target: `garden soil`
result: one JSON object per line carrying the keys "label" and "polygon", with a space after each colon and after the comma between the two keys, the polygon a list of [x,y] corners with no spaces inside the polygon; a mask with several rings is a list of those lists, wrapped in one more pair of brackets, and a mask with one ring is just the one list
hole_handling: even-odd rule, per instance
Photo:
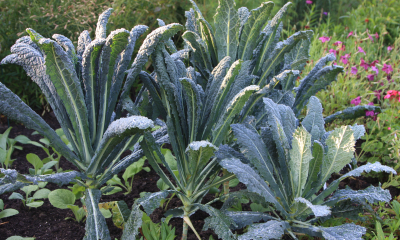
{"label": "garden soil", "polygon": [[[58,209],[52,206],[46,198],[44,204],[38,208],[33,208],[23,207],[21,200],[8,200],[11,193],[0,195],[0,197],[4,202],[6,208],[12,208],[18,210],[19,214],[8,218],[0,219],[0,240],[2,240],[15,235],[25,237],[34,237],[38,240],[82,240],[85,234],[85,223],[79,223],[71,219],[65,220],[68,217],[74,218],[72,211],[68,209]],[[135,175],[133,183],[134,184],[132,193],[126,195],[122,193],[118,193],[102,197],[100,202],[104,202],[124,200],[130,208],[135,199],[139,198],[140,192],[155,192],[159,191],[156,184],[159,177],[153,169],[149,173],[144,171]],[[15,150],[12,156],[15,161],[12,167],[21,173],[28,173],[31,166],[26,159],[26,154],[31,153],[35,153],[42,159],[46,157],[46,153],[41,149],[32,145],[23,145],[23,151]],[[199,210],[190,217],[196,230],[199,232],[202,239],[208,240],[211,234],[215,240],[219,238],[210,230],[202,231],[204,220],[209,214]],[[340,184],[340,188],[345,188],[346,185],[356,190],[365,188],[371,185],[377,186],[379,183],[373,178],[359,177],[346,180]],[[35,141],[39,141],[41,135],[31,135],[33,131],[17,123],[11,122],[10,124],[13,128],[9,136],[13,138],[19,135],[24,135]],[[122,230],[114,226],[111,218],[105,220],[109,228],[112,240],[121,238]],[[178,218],[172,218],[169,224],[176,229],[177,240],[181,238],[183,220]],[[54,129],[60,128],[60,127],[53,113],[46,113],[43,117],[48,124]],[[150,217],[153,222],[160,222],[164,215],[165,211],[161,208],[157,208]],[[63,158],[60,159],[60,167],[65,170],[77,170],[74,166]],[[8,126],[5,116],[0,116],[0,133],[4,133]],[[180,200],[174,197],[168,205],[167,210],[181,206]],[[60,188],[67,189],[67,186],[60,187],[54,184],[48,183],[46,188],[53,190]],[[215,195],[209,194],[203,199],[203,203],[207,203],[213,199]],[[230,190],[235,191],[247,188],[241,183],[236,187]],[[189,228],[188,240],[195,240],[197,239]],[[390,188],[391,193],[394,197],[399,194],[398,189]],[[218,208],[223,204],[217,202],[211,205]],[[249,204],[246,204],[243,210],[249,210]],[[146,161],[145,166],[150,166]],[[332,180],[339,176],[333,176]],[[22,190],[17,192],[23,194]],[[76,204],[81,204],[78,200]]]}

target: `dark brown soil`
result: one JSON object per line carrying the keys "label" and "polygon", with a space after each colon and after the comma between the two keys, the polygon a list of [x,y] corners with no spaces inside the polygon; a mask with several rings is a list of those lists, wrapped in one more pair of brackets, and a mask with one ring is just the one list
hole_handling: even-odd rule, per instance
{"label": "dark brown soil", "polygon": [[[5,219],[0,219],[0,240],[15,235],[26,237],[34,237],[37,239],[60,239],[64,240],[83,239],[85,232],[85,223],[78,223],[72,220],[65,220],[66,217],[73,217],[73,213],[69,209],[63,210],[54,208],[46,198],[44,205],[38,208],[28,208],[23,206],[20,200],[9,200],[8,198],[12,193],[0,195],[5,204],[5,208],[13,208],[19,211],[19,214]],[[130,208],[135,199],[139,197],[140,192],[155,192],[159,191],[156,184],[159,177],[153,169],[149,173],[142,171],[135,176],[133,189],[132,193],[128,194],[119,193],[108,196],[104,195],[100,202],[104,202],[124,200]],[[35,153],[41,158],[46,157],[46,153],[41,149],[32,145],[23,145],[23,151],[16,150],[11,157],[16,159],[12,167],[21,173],[28,173],[28,169],[32,167],[26,160],[26,153]],[[206,212],[198,211],[190,217],[193,225],[203,239],[208,239],[212,235],[215,240],[219,237],[210,230],[202,231],[204,220],[208,215]],[[378,185],[377,179],[368,177],[360,177],[358,178],[350,178],[344,181],[340,184],[340,188],[344,188],[347,185],[354,189],[364,189],[371,185]],[[26,129],[23,125],[11,122],[10,124],[13,128],[9,136],[13,138],[18,135],[24,135],[28,137],[32,140],[39,141],[41,135],[30,135],[34,130]],[[106,220],[110,231],[111,239],[120,239],[123,231],[115,226],[110,218]],[[179,218],[175,218],[170,221],[170,225],[176,229],[177,240],[181,238],[183,221]],[[60,127],[54,115],[48,113],[43,117],[54,130]],[[160,222],[165,212],[162,208],[157,208],[150,217],[155,222]],[[60,160],[60,167],[65,170],[69,169],[76,170],[74,166],[63,158]],[[168,205],[168,209],[170,209],[181,206],[180,200],[174,197]],[[0,116],[0,133],[4,132],[7,128],[7,122],[4,116]],[[198,240],[189,227],[188,240]],[[393,197],[399,195],[399,189],[395,188],[389,188]],[[247,188],[241,183],[230,191],[236,191]],[[209,194],[203,199],[203,203],[209,202],[215,195]],[[54,184],[48,184],[46,188],[53,190],[61,187]],[[216,202],[212,206],[219,208],[223,204],[220,202]],[[245,210],[250,210],[248,205],[244,206]],[[349,170],[344,169],[341,175]],[[339,176],[332,176],[331,181],[337,177]],[[61,188],[67,188],[66,185]],[[75,203],[79,204],[79,200]]]}

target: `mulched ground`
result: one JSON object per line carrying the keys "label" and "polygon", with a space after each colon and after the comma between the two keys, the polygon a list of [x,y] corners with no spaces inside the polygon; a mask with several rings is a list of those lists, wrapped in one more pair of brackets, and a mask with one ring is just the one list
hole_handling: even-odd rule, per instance
{"label": "mulched ground", "polygon": [[[73,217],[72,211],[68,209],[64,210],[55,208],[50,204],[48,200],[44,200],[44,205],[38,208],[33,208],[23,207],[21,200],[9,200],[8,198],[12,193],[0,195],[5,204],[5,208],[13,208],[19,211],[19,214],[8,218],[0,219],[0,240],[15,235],[26,237],[34,237],[39,240],[43,239],[78,240],[82,239],[85,233],[85,224],[76,222],[72,220],[65,220],[66,217]],[[158,190],[156,183],[159,177],[153,169],[148,173],[143,171],[135,175],[133,190],[131,194],[124,195],[123,193],[119,193],[107,196],[103,196],[100,202],[104,202],[124,200],[130,208],[135,199],[139,197],[139,192],[157,192]],[[23,145],[24,149],[21,151],[15,150],[12,157],[16,159],[12,167],[21,173],[28,173],[28,169],[32,166],[26,161],[26,154],[31,153],[35,153],[42,159],[46,157],[46,153],[41,149],[32,145]],[[347,185],[354,189],[364,189],[371,185],[378,186],[378,182],[375,178],[360,177],[358,178],[350,178],[344,181],[340,184],[340,188],[344,188]],[[209,214],[199,211],[191,216],[192,223],[203,239],[208,239],[212,235],[214,239],[218,239],[217,235],[210,230],[202,231],[204,220]],[[11,123],[12,129],[10,135],[11,138],[22,134],[28,137],[32,140],[39,141],[41,135],[30,135],[34,130],[26,129],[22,124]],[[111,239],[120,239],[123,231],[115,226],[110,218],[106,220],[110,231]],[[177,239],[181,239],[183,219],[175,218],[169,222],[176,230]],[[48,113],[43,117],[54,130],[60,127],[54,115]],[[150,217],[155,222],[159,222],[166,212],[161,208],[157,208]],[[64,169],[77,169],[70,163],[63,158],[60,160],[60,167]],[[174,197],[168,205],[168,210],[182,205],[180,200]],[[3,115],[0,119],[0,133],[3,133],[7,128],[7,122]],[[400,192],[398,188],[390,188],[391,196],[398,196]],[[208,202],[215,197],[211,194],[207,194],[202,203]],[[247,188],[241,183],[230,191],[236,191]],[[189,228],[188,240],[198,240]],[[56,184],[49,184],[45,187],[51,190],[59,188]],[[218,202],[211,205],[218,208],[223,204]],[[332,180],[338,177],[333,176]],[[78,200],[75,204],[80,204]],[[248,209],[248,205],[243,207]],[[68,188],[64,186],[61,188]]]}

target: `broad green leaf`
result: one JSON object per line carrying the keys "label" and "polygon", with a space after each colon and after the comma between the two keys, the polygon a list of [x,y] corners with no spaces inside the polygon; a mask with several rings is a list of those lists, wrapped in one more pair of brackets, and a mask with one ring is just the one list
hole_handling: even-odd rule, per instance
{"label": "broad green leaf", "polygon": [[13,209],[7,209],[0,211],[0,219],[8,217],[15,215],[19,213],[17,210]]}
{"label": "broad green leaf", "polygon": [[4,203],[2,199],[0,199],[0,210],[1,212],[4,208]]}
{"label": "broad green leaf", "polygon": [[157,182],[156,184],[159,189],[159,190],[163,191],[164,190],[168,190],[170,187],[160,178]]}
{"label": "broad green leaf", "polygon": [[290,149],[290,158],[289,165],[293,190],[293,196],[297,197],[301,196],[308,177],[309,167],[310,162],[313,158],[311,150],[311,134],[307,132],[305,128],[299,126],[294,133],[292,143],[292,149]]}
{"label": "broad green leaf", "polygon": [[48,198],[48,196],[51,191],[48,189],[41,189],[37,191],[36,191],[33,196],[32,198],[35,199],[43,199]]}
{"label": "broad green leaf", "polygon": [[104,218],[111,218],[112,217],[112,213],[108,210],[101,208],[100,207],[100,211]]}
{"label": "broad green leaf", "polygon": [[252,58],[253,52],[256,46],[257,42],[256,42],[261,30],[269,17],[272,9],[274,5],[273,2],[266,2],[261,4],[261,6],[255,9],[251,10],[246,22],[244,24],[242,30],[240,34],[240,39],[238,50],[238,58],[244,60],[249,60]]}
{"label": "broad green leaf", "polygon": [[127,168],[122,176],[123,180],[124,178],[125,183],[127,183],[129,178],[131,178],[136,174],[140,172],[143,168],[144,163],[145,159],[143,158],[140,159],[140,160],[132,164]]}
{"label": "broad green leaf", "polygon": [[218,60],[221,61],[225,56],[229,56],[233,59],[237,58],[236,57],[238,42],[239,18],[238,14],[235,8],[235,0],[219,0],[219,5],[216,13],[214,17],[215,35],[216,42],[218,54]]}
{"label": "broad green leaf", "polygon": [[37,208],[43,205],[45,203],[42,201],[34,201],[36,202],[27,203],[26,206],[31,207]]}
{"label": "broad green leaf", "polygon": [[15,136],[14,140],[20,143],[25,144],[29,143],[30,141],[31,140],[27,137],[23,135],[20,135],[16,137]]}
{"label": "broad green leaf", "polygon": [[67,209],[68,207],[68,205],[73,205],[75,202],[75,196],[71,191],[64,189],[57,189],[48,194],[48,198],[50,203],[55,207],[61,209]]}
{"label": "broad green leaf", "polygon": [[1,133],[0,142],[0,148],[5,149],[3,150],[7,150],[7,140],[10,132],[12,128],[13,127],[8,127],[10,128],[7,128],[5,132],[2,135]]}
{"label": "broad green leaf", "polygon": [[10,195],[9,199],[19,199],[25,201],[25,199],[21,194],[14,192]]}
{"label": "broad green leaf", "polygon": [[10,237],[9,237],[5,240],[34,240],[35,238],[24,237],[16,236],[12,236]]}
{"label": "broad green leaf", "polygon": [[218,63],[217,45],[216,40],[213,33],[213,30],[210,24],[204,19],[198,19],[201,31],[201,35],[203,40],[206,44],[208,48],[208,51],[210,55],[212,66],[216,66]]}
{"label": "broad green leaf", "polygon": [[328,146],[328,151],[325,156],[323,162],[321,166],[321,178],[320,183],[324,183],[325,181],[329,179],[332,173],[339,172],[346,165],[350,163],[354,155],[354,148],[355,142],[352,129],[348,126],[343,126],[336,129],[331,133],[326,141],[326,145]]}
{"label": "broad green leaf", "polygon": [[28,196],[33,192],[38,190],[40,188],[36,185],[28,185],[30,186],[26,186],[20,189],[22,190],[22,191],[26,193],[27,196],[28,194]]}
{"label": "broad green leaf", "polygon": [[34,166],[35,170],[38,170],[42,168],[43,166],[43,164],[39,157],[36,154],[30,153],[26,155],[26,157],[29,163],[30,163]]}
{"label": "broad green leaf", "polygon": [[77,64],[78,60],[76,53],[75,48],[71,40],[64,36],[59,34],[53,34],[52,37],[60,46],[62,46],[71,62],[75,65]]}

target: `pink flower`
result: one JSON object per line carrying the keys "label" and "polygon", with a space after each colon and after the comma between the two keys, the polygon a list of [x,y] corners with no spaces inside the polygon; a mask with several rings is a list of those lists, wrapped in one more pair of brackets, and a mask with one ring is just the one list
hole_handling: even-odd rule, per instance
{"label": "pink flower", "polygon": [[373,43],[374,41],[373,37],[369,34],[368,35],[369,38]]}
{"label": "pink flower", "polygon": [[378,39],[379,37],[378,33],[376,31],[375,36],[375,38]]}
{"label": "pink flower", "polygon": [[357,67],[355,66],[354,65],[351,69],[351,74],[352,74],[356,75],[358,71]]}
{"label": "pink flower", "polygon": [[376,66],[372,66],[371,69],[376,72],[376,76],[377,75],[379,74],[379,70]]}
{"label": "pink flower", "polygon": [[323,43],[330,41],[330,38],[326,36],[323,36],[318,39],[321,40],[322,44]]}
{"label": "pink flower", "polygon": [[365,70],[369,70],[367,69],[371,66],[369,64],[365,62],[363,58],[361,58],[361,62],[360,66],[363,67],[364,67]]}
{"label": "pink flower", "polygon": [[337,51],[333,49],[332,49],[330,49],[329,52],[334,54],[336,57]]}
{"label": "pink flower", "polygon": [[393,47],[392,46],[388,46],[387,49],[387,51],[391,52],[389,51],[393,50]]}
{"label": "pink flower", "polygon": [[391,130],[391,127],[386,128],[389,130]]}
{"label": "pink flower", "polygon": [[393,99],[398,95],[400,95],[400,92],[399,92],[395,90],[389,90],[387,93],[387,95],[385,95],[384,99]]}
{"label": "pink flower", "polygon": [[379,63],[379,60],[375,60],[369,64],[371,65],[369,66],[375,66],[376,63]]}
{"label": "pink flower", "polygon": [[358,47],[358,52],[364,53],[365,56],[366,54],[366,52],[360,47]]}
{"label": "pink flower", "polygon": [[348,38],[353,35],[353,31],[352,31],[348,34],[347,38]]}
{"label": "pink flower", "polygon": [[390,74],[392,71],[393,73],[393,70],[391,66],[391,65],[384,64],[384,67],[383,65],[382,71],[387,72],[385,73]]}
{"label": "pink flower", "polygon": [[350,54],[345,54],[345,55],[340,57],[340,62],[341,60],[343,64],[347,64],[348,63],[348,59],[350,56]]}
{"label": "pink flower", "polygon": [[311,4],[314,3],[310,0],[306,0],[306,4]]}
{"label": "pink flower", "polygon": [[370,105],[373,106],[375,104],[372,102],[371,102],[366,105]]}
{"label": "pink flower", "polygon": [[343,44],[341,41],[336,41],[333,45],[337,46]]}
{"label": "pink flower", "polygon": [[382,90],[374,90],[375,94],[375,95],[378,99],[379,101],[381,98],[381,94]]}
{"label": "pink flower", "polygon": [[361,102],[361,97],[359,96],[355,98],[356,99],[351,100],[351,104],[354,104],[356,106],[360,104]]}
{"label": "pink flower", "polygon": [[323,14],[327,16],[328,14],[328,12],[323,12]]}
{"label": "pink flower", "polygon": [[374,111],[365,111],[365,115],[368,116],[369,116],[373,117],[374,115]]}
{"label": "pink flower", "polygon": [[374,76],[376,75],[373,74],[368,75],[367,77],[369,81],[373,81],[374,80]]}

